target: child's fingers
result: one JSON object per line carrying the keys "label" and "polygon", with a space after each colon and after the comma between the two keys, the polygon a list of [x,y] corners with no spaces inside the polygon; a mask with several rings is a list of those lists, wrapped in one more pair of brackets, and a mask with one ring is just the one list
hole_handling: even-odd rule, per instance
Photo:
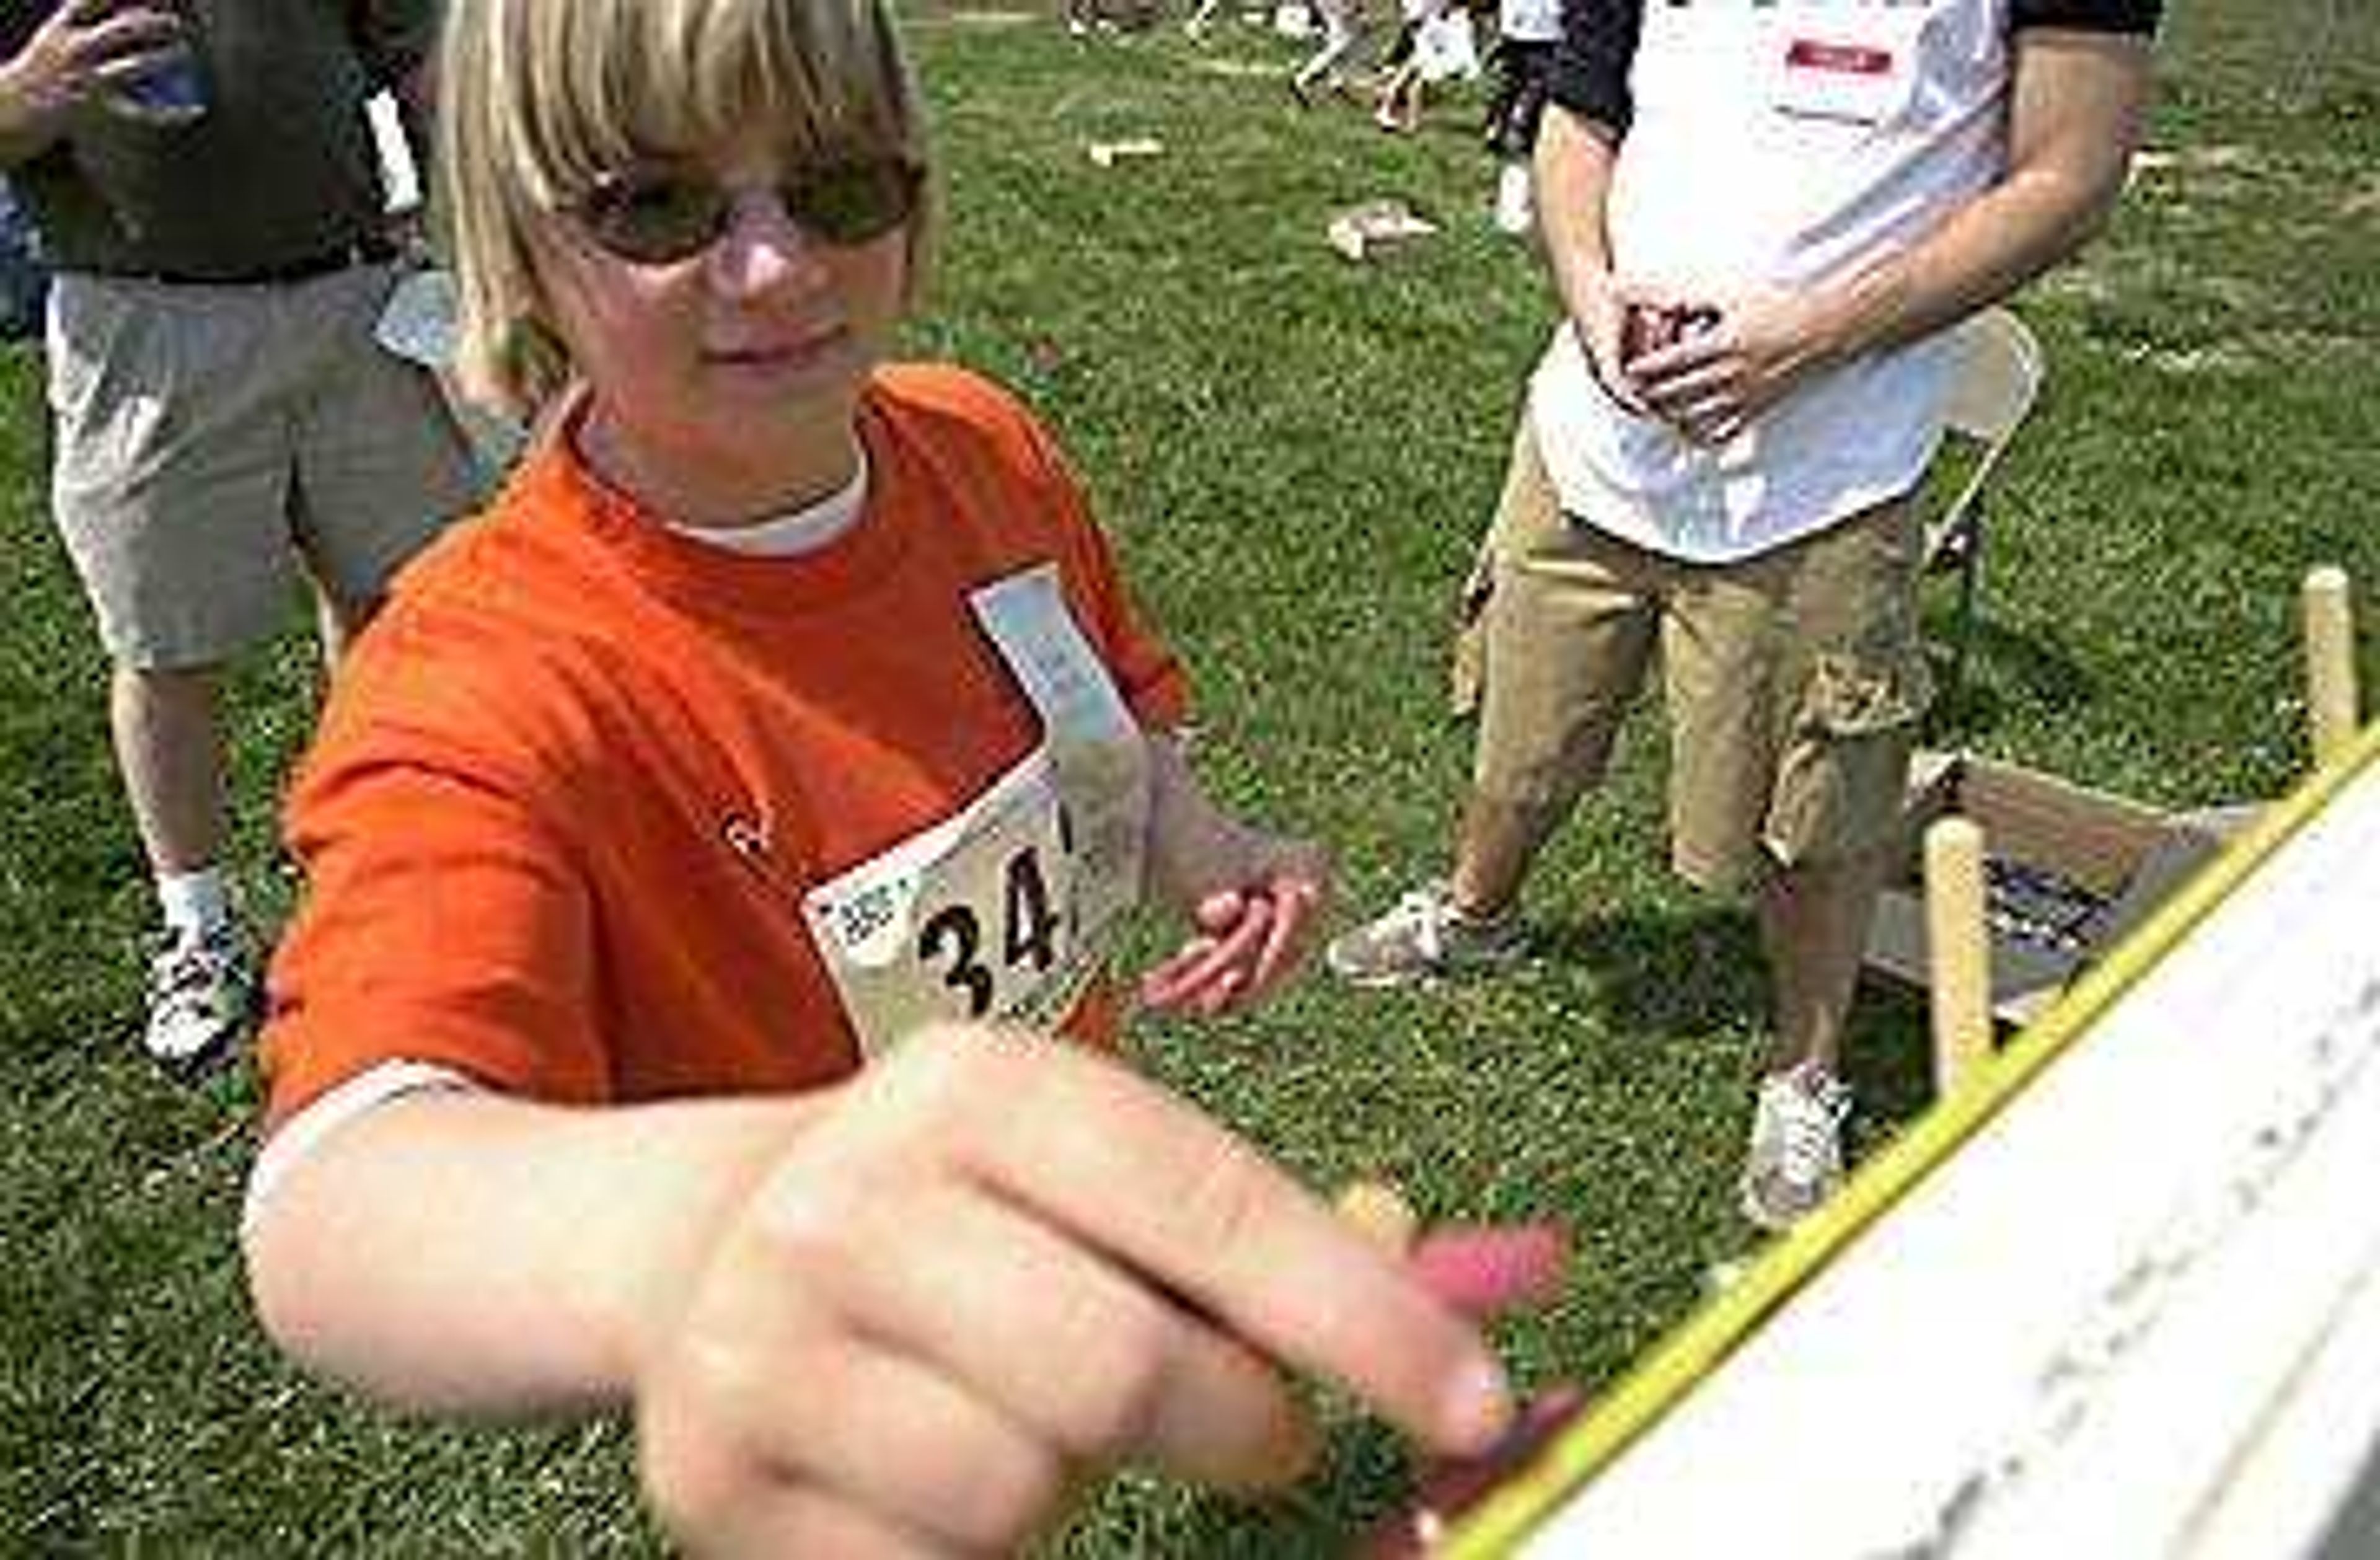
{"label": "child's fingers", "polygon": [[[1194,939],[1143,978],[1140,993],[1144,1005],[1161,1011],[1186,1008],[1210,1016],[1247,984],[1246,965],[1263,945],[1272,917],[1269,905],[1260,898],[1247,898],[1234,894],[1230,896],[1244,907],[1237,921],[1227,929],[1209,929],[1209,934]],[[1209,905],[1225,896],[1217,895],[1205,903]]]}
{"label": "child's fingers", "polygon": [[1229,975],[1235,989],[1246,984],[1248,966],[1263,945],[1272,918],[1269,905],[1260,897],[1242,898],[1242,914],[1227,930],[1209,928],[1209,934],[1184,947],[1184,956],[1167,963],[1168,991],[1174,1000],[1196,1003]]}
{"label": "child's fingers", "polygon": [[1306,935],[1314,922],[1318,892],[1310,883],[1292,882],[1280,884],[1269,896],[1271,910],[1269,929],[1257,957],[1246,995],[1252,999],[1265,993],[1293,970],[1303,955]]}
{"label": "child's fingers", "polygon": [[1191,918],[1194,925],[1201,932],[1217,934],[1227,932],[1245,911],[1245,896],[1237,887],[1217,891],[1202,896],[1193,908]]}
{"label": "child's fingers", "polygon": [[1193,1001],[1192,1010],[1203,1018],[1211,1018],[1232,1006],[1245,987],[1245,972],[1236,966],[1221,969],[1201,989]]}
{"label": "child's fingers", "polygon": [[1138,997],[1143,1007],[1160,1012],[1172,1011],[1181,1006],[1196,987],[1196,977],[1216,945],[1215,939],[1198,936],[1142,975],[1139,983]]}
{"label": "child's fingers", "polygon": [[[1095,1057],[1061,1055],[1066,1048],[1038,1047],[1029,1063],[997,1055],[962,1032],[946,1044],[913,1040],[903,1053],[936,1059],[968,1042],[986,1054],[968,1058],[946,1096],[963,1126],[953,1162],[971,1181],[995,1188],[1044,1223],[1147,1280],[1272,1359],[1341,1382],[1431,1449],[1466,1454],[1491,1446],[1512,1421],[1506,1378],[1475,1330],[1275,1166],[1176,1097]],[[1019,1085],[1029,1069],[1031,1085],[1001,1091],[1010,1108],[983,1119],[984,1083],[1012,1074]]]}
{"label": "child's fingers", "polygon": [[1249,999],[1265,994],[1297,960],[1297,933],[1306,922],[1306,898],[1300,884],[1281,884],[1263,900],[1269,912],[1263,944],[1257,948],[1246,984]]}

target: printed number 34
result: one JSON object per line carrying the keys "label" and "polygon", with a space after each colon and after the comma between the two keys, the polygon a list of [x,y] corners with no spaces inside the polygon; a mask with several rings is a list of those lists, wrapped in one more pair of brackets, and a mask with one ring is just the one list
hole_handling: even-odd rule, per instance
{"label": "printed number 34", "polygon": [[[1049,972],[1059,960],[1058,938],[1065,918],[1052,908],[1036,851],[1029,847],[1011,855],[1003,872],[1002,963],[1007,972],[1029,970],[1035,978]],[[981,920],[975,908],[963,902],[945,906],[926,921],[918,933],[918,956],[929,963],[942,963],[942,984],[964,994],[968,1018],[982,1018],[992,1011],[999,977],[985,964]]]}

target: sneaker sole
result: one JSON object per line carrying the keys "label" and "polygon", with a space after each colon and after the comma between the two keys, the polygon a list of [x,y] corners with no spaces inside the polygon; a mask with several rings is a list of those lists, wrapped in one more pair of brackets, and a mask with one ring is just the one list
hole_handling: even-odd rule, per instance
{"label": "sneaker sole", "polygon": [[262,993],[259,991],[240,1016],[206,1044],[185,1055],[175,1055],[151,1047],[144,1033],[137,1042],[142,1054],[176,1082],[190,1084],[229,1066],[260,1033],[264,1011]]}
{"label": "sneaker sole", "polygon": [[1443,984],[1449,977],[1436,970],[1384,972],[1350,970],[1325,958],[1325,969],[1331,976],[1344,985],[1362,990],[1429,989]]}
{"label": "sneaker sole", "polygon": [[241,1051],[249,1030],[236,1030],[186,1056],[172,1056],[152,1049],[144,1042],[140,1047],[143,1054],[158,1068],[178,1083],[192,1084],[227,1066]]}
{"label": "sneaker sole", "polygon": [[1738,1209],[1742,1217],[1756,1228],[1772,1235],[1785,1234],[1823,1207],[1831,1198],[1831,1192],[1798,1213],[1781,1217],[1766,1208],[1748,1183],[1740,1182],[1738,1188]]}
{"label": "sneaker sole", "polygon": [[1321,962],[1328,973],[1344,984],[1362,989],[1432,988],[1451,982],[1488,978],[1509,971],[1526,961],[1525,948],[1468,960],[1457,966],[1387,972],[1346,968],[1326,949]]}

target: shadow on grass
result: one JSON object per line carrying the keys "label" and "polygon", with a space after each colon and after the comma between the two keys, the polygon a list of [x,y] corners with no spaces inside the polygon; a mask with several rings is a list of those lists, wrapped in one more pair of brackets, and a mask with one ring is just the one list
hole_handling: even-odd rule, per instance
{"label": "shadow on grass", "polygon": [[1596,986],[1611,1028],[1620,1032],[1704,1033],[1719,1029],[1750,1029],[1766,1021],[1767,975],[1752,917],[1741,908],[1716,906],[1673,909],[1631,905],[1564,921],[1538,922],[1532,944],[1539,959],[1581,969]]}
{"label": "shadow on grass", "polygon": [[1935,744],[1950,737],[1970,739],[1996,732],[2013,705],[2056,708],[2081,708],[2095,696],[2098,686],[2081,662],[2059,646],[1979,615],[1971,628],[1964,670],[1954,689],[1949,683],[1950,652],[1946,641],[1948,628],[1929,623],[1929,666],[1941,691],[1925,715],[1925,737]]}
{"label": "shadow on grass", "polygon": [[[1717,1031],[1770,1033],[1768,973],[1753,917],[1742,908],[1713,907],[1673,910],[1636,907],[1540,926],[1535,943],[1539,958],[1581,969],[1597,989],[1611,1027],[1620,1032],[1703,1035]],[[1922,1111],[1930,1098],[1927,1013],[1923,993],[1871,976],[1863,979],[1850,1017],[1843,1066],[1867,1122],[1887,1132]]]}
{"label": "shadow on grass", "polygon": [[1377,1420],[1326,1411],[1325,1438],[1319,1465],[1296,1485],[1267,1498],[1245,1499],[1129,1475],[1119,1492],[1089,1507],[1065,1534],[1037,1552],[1038,1560],[1065,1560],[1118,1554],[1195,1554],[1228,1560],[1332,1560],[1356,1553],[1366,1536],[1406,1508],[1415,1490],[1412,1460],[1400,1435]]}

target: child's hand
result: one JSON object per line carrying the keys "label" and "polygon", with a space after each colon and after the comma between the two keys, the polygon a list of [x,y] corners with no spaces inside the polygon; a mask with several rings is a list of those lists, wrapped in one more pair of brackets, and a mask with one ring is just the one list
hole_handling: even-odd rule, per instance
{"label": "child's hand", "polygon": [[1328,896],[1330,870],[1327,856],[1311,843],[1244,833],[1237,882],[1205,892],[1190,908],[1193,934],[1179,950],[1141,978],[1141,1004],[1154,1011],[1208,1016],[1251,1004],[1271,992],[1299,963]]}
{"label": "child's hand", "polygon": [[751,1186],[677,1292],[631,1341],[645,1481],[658,1511],[690,1549],[734,1554],[975,1554],[1013,1552],[1059,1516],[1086,1476],[1129,1460],[1227,1488],[1271,1488],[1298,1477],[1313,1457],[1315,1432],[1281,1376],[1285,1365],[1330,1376],[1371,1401],[1432,1454],[1478,1455],[1512,1421],[1510,1390],[1475,1330],[1407,1269],[1205,1115],[1118,1066],[1071,1048],[967,1028],[922,1034],[850,1085]]}
{"label": "child's hand", "polygon": [[1317,844],[1253,830],[1224,814],[1208,798],[1173,739],[1159,736],[1149,742],[1152,785],[1148,876],[1154,897],[1177,908],[1192,924],[1192,935],[1183,947],[1144,976],[1138,992],[1142,1005],[1158,1012],[1209,1015],[1247,1005],[1269,992],[1294,968],[1327,901],[1330,872],[1328,856]]}

